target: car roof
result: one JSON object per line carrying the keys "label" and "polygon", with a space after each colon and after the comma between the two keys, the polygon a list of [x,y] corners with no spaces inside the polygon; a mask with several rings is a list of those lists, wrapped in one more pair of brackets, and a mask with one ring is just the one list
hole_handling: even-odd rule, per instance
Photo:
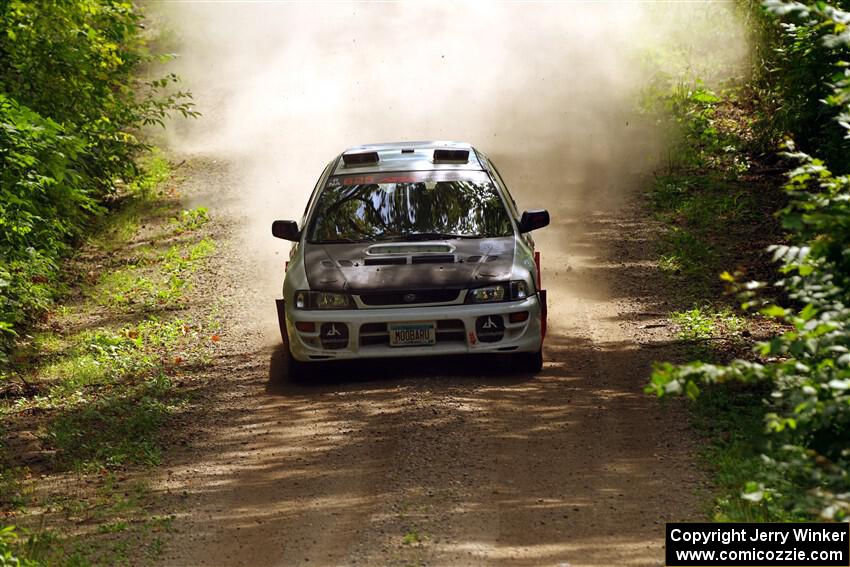
{"label": "car roof", "polygon": [[[332,174],[337,175],[349,174],[353,172],[359,173],[405,171],[451,170],[461,170],[480,171],[484,169],[476,151],[469,143],[450,141],[415,141],[413,142],[399,142],[368,144],[353,147],[346,150],[339,156]],[[434,153],[435,149],[460,150],[469,150],[469,155],[468,161],[434,161]],[[375,151],[378,155],[378,162],[352,165],[346,165],[341,158],[346,154],[366,153]]]}

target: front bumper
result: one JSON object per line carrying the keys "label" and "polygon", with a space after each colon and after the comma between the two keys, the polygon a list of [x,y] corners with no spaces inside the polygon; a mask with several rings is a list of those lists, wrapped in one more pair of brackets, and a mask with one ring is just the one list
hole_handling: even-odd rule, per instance
{"label": "front bumper", "polygon": [[[452,305],[432,307],[410,307],[324,311],[312,310],[295,310],[278,299],[278,313],[281,325],[286,325],[290,353],[298,361],[338,360],[343,359],[433,356],[460,354],[520,352],[538,352],[543,342],[542,323],[544,315],[540,298],[535,295],[522,301],[488,304]],[[381,331],[382,326],[391,323],[413,323],[434,321],[437,325],[437,341],[434,345],[397,347],[389,346],[388,332]],[[334,323],[346,325],[349,340],[340,348],[323,348],[320,332],[323,323]],[[475,327],[478,317],[501,317],[504,325],[503,337],[493,342],[486,342],[479,337]],[[510,313],[528,312],[528,318],[524,321],[513,323],[509,320]],[[310,332],[300,331],[295,327],[298,322],[315,323],[315,330]]]}

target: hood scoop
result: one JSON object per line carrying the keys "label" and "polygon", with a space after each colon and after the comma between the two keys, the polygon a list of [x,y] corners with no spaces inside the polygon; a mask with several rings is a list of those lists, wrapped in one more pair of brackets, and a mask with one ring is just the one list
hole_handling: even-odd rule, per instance
{"label": "hood scoop", "polygon": [[386,257],[366,257],[362,263],[366,266],[395,265],[418,264],[443,264],[456,262],[454,254],[425,254],[427,255],[409,256],[403,256],[397,255]]}

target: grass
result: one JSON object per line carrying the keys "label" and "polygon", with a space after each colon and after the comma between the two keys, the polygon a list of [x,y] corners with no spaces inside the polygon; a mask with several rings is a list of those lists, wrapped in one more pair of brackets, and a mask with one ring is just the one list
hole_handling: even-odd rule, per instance
{"label": "grass", "polygon": [[671,319],[678,327],[678,337],[685,341],[692,341],[716,338],[734,338],[739,336],[745,323],[742,317],[734,313],[727,307],[716,308],[711,306],[696,306],[691,309],[682,311],[675,311],[671,313]]}
{"label": "grass", "polygon": [[738,247],[737,239],[754,223],[758,224],[759,207],[752,193],[731,174],[725,176],[698,170],[672,172],[658,177],[649,192],[649,201],[656,218],[665,226],[665,231],[658,244],[658,261],[660,269],[673,280],[682,285],[692,298],[715,295],[722,287],[717,275],[734,262]]}
{"label": "grass", "polygon": [[[770,279],[772,267],[764,265],[762,252],[769,244],[781,241],[781,231],[772,213],[784,207],[780,181],[757,173],[759,161],[747,152],[753,141],[751,106],[744,90],[732,88],[716,94],[699,89],[648,94],[664,105],[669,118],[678,125],[681,133],[666,172],[657,176],[647,190],[647,204],[664,229],[657,245],[657,264],[669,281],[671,293],[678,305],[670,314],[687,359],[709,362],[749,356],[748,335],[761,324],[750,316],[733,311],[719,276],[724,271],[737,271],[748,265],[748,279]],[[768,393],[759,387],[721,384],[705,388],[693,405],[692,419],[695,430],[705,438],[702,462],[712,475],[717,492],[708,505],[708,515],[717,521],[781,521],[793,519],[767,498],[755,502],[740,498],[741,493],[764,466],[761,455],[764,448],[758,445],[764,425],[764,398]]]}
{"label": "grass", "polygon": [[411,531],[404,534],[402,538],[402,544],[411,546],[419,544],[423,542],[424,537],[416,531]]}
{"label": "grass", "polygon": [[[104,274],[90,292],[97,302],[103,306],[125,308],[135,306],[140,306],[148,310],[163,307],[174,308],[179,306],[186,293],[191,290],[190,277],[206,259],[214,253],[216,248],[214,241],[210,238],[204,238],[199,241],[171,245],[159,252],[150,249],[146,250],[132,262],[110,273]],[[172,235],[184,235],[188,230],[179,215],[172,219],[179,228],[173,231]],[[193,221],[191,225],[196,230],[207,223],[208,217],[204,211],[205,222],[201,223]],[[196,209],[191,211],[183,210],[181,214],[194,211],[202,209]]]}
{"label": "grass", "polygon": [[113,390],[88,403],[76,404],[76,408],[69,408],[45,427],[43,437],[47,445],[56,449],[58,466],[89,470],[116,468],[127,464],[146,465],[157,465],[161,459],[160,429],[167,421],[168,416],[180,408],[183,402],[172,393],[172,382],[167,376],[158,375],[137,385]]}
{"label": "grass", "polygon": [[707,511],[712,520],[720,522],[772,522],[805,521],[766,499],[756,502],[737,497],[764,466],[761,455],[765,448],[760,445],[763,436],[765,408],[761,401],[770,393],[767,388],[757,385],[723,384],[704,389],[694,405],[693,422],[696,428],[705,438],[707,442],[700,456],[705,467],[712,472],[718,495]]}
{"label": "grass", "polygon": [[179,232],[197,230],[210,221],[208,211],[205,207],[199,207],[195,209],[187,209],[180,212],[178,216],[174,221],[177,226]]}
{"label": "grass", "polygon": [[[53,309],[48,318],[23,338],[12,358],[14,371],[4,375],[7,381],[17,377],[31,386],[31,391],[0,398],[0,430],[32,432],[42,451],[37,477],[0,444],[0,510],[19,526],[0,540],[0,565],[4,553],[14,551],[24,565],[88,566],[154,562],[161,553],[165,534],[170,531],[173,517],[146,518],[145,507],[152,494],[143,480],[128,481],[125,477],[143,478],[142,470],[162,463],[169,424],[192,403],[191,389],[183,387],[183,370],[207,365],[219,324],[215,312],[196,314],[186,310],[197,272],[217,249],[209,233],[210,214],[205,208],[181,209],[167,185],[172,176],[166,158],[157,152],[146,162],[146,175],[126,190],[126,196],[68,267],[68,287],[80,291]],[[36,478],[62,473],[64,481],[45,484]]]}
{"label": "grass", "polygon": [[89,244],[103,250],[112,251],[122,248],[141,228],[142,219],[149,219],[170,209],[164,187],[172,175],[170,165],[166,157],[159,150],[155,149],[139,162],[144,173],[126,187],[122,198],[94,233],[89,238]]}
{"label": "grass", "polygon": [[22,510],[28,505],[31,499],[31,490],[22,480],[26,475],[26,471],[19,467],[14,468],[0,468],[0,508],[13,511]]}

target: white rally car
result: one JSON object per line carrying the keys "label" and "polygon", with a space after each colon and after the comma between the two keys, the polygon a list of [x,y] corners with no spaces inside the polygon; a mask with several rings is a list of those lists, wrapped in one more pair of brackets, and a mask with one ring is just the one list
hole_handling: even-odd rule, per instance
{"label": "white rally car", "polygon": [[539,259],[529,232],[549,224],[549,213],[544,210],[520,212],[491,160],[468,144],[452,142],[405,142],[362,146],[346,150],[327,165],[309,199],[300,228],[295,221],[274,221],[272,235],[293,242],[284,280],[282,299],[277,300],[277,311],[291,377],[298,374],[306,363],[344,359],[431,356],[509,352],[516,368],[529,373],[542,368],[542,345],[546,330],[546,296],[540,285]]}

